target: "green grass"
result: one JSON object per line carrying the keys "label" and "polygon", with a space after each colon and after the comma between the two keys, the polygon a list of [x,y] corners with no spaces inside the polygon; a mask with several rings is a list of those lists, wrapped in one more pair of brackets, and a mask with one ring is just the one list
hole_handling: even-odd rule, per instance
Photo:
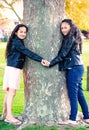
{"label": "green grass", "polygon": [[24,130],[57,130],[57,127],[50,127],[50,128],[43,126],[31,126],[33,127],[28,127],[21,129]]}
{"label": "green grass", "polygon": [[83,44],[83,55],[82,53],[84,64],[86,70],[88,65],[89,67],[89,59],[88,61],[89,53],[89,40],[85,40]]}
{"label": "green grass", "polygon": [[[49,127],[49,128],[45,126],[30,126],[32,127],[28,127],[21,129],[24,130],[58,130],[59,127]],[[16,128],[19,128],[10,124],[6,123],[5,122],[0,120],[0,130],[16,130]]]}
{"label": "green grass", "polygon": [[[6,43],[0,43],[0,114],[1,116],[3,106],[3,102],[5,93],[2,89],[3,81],[3,77],[5,65],[5,57],[4,59],[5,51]],[[16,115],[20,115],[22,112],[24,108],[24,89],[23,78],[21,75],[21,81],[20,90],[18,90],[16,96],[14,100],[13,107],[13,114]],[[83,58],[85,69],[85,73],[83,79],[83,89],[86,90],[87,82],[87,77],[86,79],[87,73],[87,66],[89,66],[89,40],[85,40],[83,46]],[[57,127],[52,127],[48,128],[44,126],[36,126],[32,127],[28,127],[21,130],[57,130]],[[9,124],[2,121],[0,121],[0,130],[14,130],[15,128],[15,127]],[[85,96],[87,100],[88,105],[89,107],[89,91],[84,91]],[[82,128],[78,128],[75,130],[84,130],[88,129],[86,128],[80,127]],[[72,130],[72,128],[70,127],[66,127],[66,130]],[[79,106],[79,110],[81,111],[81,109]]]}
{"label": "green grass", "polygon": [[8,123],[4,123],[6,122],[0,120],[0,130],[15,130],[16,127]]}

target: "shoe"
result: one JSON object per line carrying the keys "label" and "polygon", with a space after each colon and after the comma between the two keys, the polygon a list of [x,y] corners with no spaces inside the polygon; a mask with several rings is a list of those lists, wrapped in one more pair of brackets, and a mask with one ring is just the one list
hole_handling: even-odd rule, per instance
{"label": "shoe", "polygon": [[13,125],[17,125],[15,126],[20,125],[21,125],[22,122],[18,120],[13,120],[15,119],[11,120],[5,119],[4,121]]}
{"label": "shoe", "polygon": [[75,121],[70,120],[66,120],[58,123],[60,124],[58,125],[77,125],[79,124]]}

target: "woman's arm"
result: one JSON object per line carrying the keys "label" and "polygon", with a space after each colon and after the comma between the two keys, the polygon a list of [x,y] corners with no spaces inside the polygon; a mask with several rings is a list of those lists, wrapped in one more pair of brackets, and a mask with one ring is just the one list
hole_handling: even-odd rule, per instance
{"label": "woman's arm", "polygon": [[61,49],[56,57],[52,60],[51,61],[49,67],[51,67],[55,65],[64,59],[68,54],[72,47],[74,43],[74,38],[72,37],[73,38],[69,38],[67,42]]}
{"label": "woman's arm", "polygon": [[14,41],[15,48],[20,52],[24,54],[28,57],[34,60],[41,62],[43,58],[30,50],[26,48],[22,42],[18,39],[15,43]]}

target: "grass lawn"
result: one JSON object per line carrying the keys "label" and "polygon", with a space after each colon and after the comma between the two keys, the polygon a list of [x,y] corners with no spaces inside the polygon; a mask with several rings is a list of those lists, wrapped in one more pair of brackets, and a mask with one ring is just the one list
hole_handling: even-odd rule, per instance
{"label": "grass lawn", "polygon": [[[5,60],[4,55],[5,51],[6,43],[0,43],[0,116],[2,111],[3,105],[3,101],[5,93],[2,89],[3,79],[4,70],[5,64]],[[23,78],[21,75],[21,81],[20,90],[18,90],[13,104],[13,114],[16,115],[20,115],[24,108],[24,89]],[[85,96],[87,100],[88,105],[89,107],[89,91],[86,91],[87,81],[87,66],[89,66],[89,40],[85,40],[83,46],[83,58],[85,69],[85,73],[83,79],[83,87]],[[23,129],[24,130],[57,130],[57,127],[47,128],[44,126],[36,126],[32,127]],[[15,127],[7,123],[5,123],[2,121],[0,121],[0,130],[14,130],[15,128]],[[87,128],[78,128],[75,130],[87,130]],[[68,127],[64,130],[72,130],[72,128],[70,127]],[[81,111],[81,109],[79,106],[79,110]]]}

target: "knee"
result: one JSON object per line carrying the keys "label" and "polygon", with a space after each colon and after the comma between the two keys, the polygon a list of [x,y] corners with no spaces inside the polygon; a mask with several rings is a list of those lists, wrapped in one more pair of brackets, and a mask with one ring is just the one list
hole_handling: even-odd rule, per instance
{"label": "knee", "polygon": [[15,97],[16,93],[16,91],[12,93],[12,96]]}
{"label": "knee", "polygon": [[9,90],[9,94],[13,97],[16,95],[16,90]]}

